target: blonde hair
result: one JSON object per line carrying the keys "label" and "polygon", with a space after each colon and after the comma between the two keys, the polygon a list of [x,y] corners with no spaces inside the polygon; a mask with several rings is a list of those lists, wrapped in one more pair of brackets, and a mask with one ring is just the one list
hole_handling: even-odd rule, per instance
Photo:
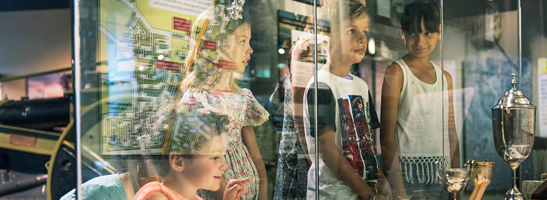
{"label": "blonde hair", "polygon": [[[215,62],[220,60],[223,57],[229,57],[226,55],[231,55],[230,49],[222,48],[228,45],[227,40],[228,36],[232,34],[241,26],[248,23],[246,15],[241,19],[230,19],[226,10],[226,6],[220,4],[209,8],[200,14],[192,26],[191,33],[192,42],[188,57],[185,61],[185,70],[184,79],[181,84],[180,89],[191,88],[195,88],[199,87],[206,90],[212,89],[220,80],[223,73],[232,73],[232,71],[215,66]],[[234,93],[240,89],[237,83],[232,77],[230,83],[230,87]],[[217,49],[204,49],[205,42],[216,42]]]}
{"label": "blonde hair", "polygon": [[361,18],[362,17],[368,17],[368,10],[366,6],[361,3],[357,1],[351,0],[324,0],[318,12],[319,19],[328,20],[331,24],[331,26],[337,26],[341,24],[344,20]]}
{"label": "blonde hair", "polygon": [[215,148],[220,145],[226,147],[227,143],[226,137],[228,130],[229,118],[226,113],[213,107],[205,102],[196,102],[197,98],[192,94],[186,93],[173,116],[175,123],[169,133],[164,134],[163,143],[165,150],[159,155],[151,155],[150,158],[159,176],[165,177],[169,171],[170,167],[169,162],[169,153],[174,152],[179,156],[186,158],[192,158],[193,156],[214,154]]}

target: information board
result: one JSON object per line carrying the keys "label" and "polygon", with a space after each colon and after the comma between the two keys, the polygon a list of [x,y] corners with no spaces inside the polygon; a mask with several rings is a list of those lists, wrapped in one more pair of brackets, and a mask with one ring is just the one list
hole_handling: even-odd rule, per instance
{"label": "information board", "polygon": [[102,147],[101,154],[108,155],[154,154],[160,152],[162,146],[163,132],[167,129],[168,116],[173,104],[178,85],[182,79],[182,72],[184,68],[184,63],[190,47],[190,30],[193,23],[201,12],[213,5],[213,0],[190,1],[184,0],[101,0],[99,4],[99,28],[100,32],[98,53],[101,87],[101,107]]}

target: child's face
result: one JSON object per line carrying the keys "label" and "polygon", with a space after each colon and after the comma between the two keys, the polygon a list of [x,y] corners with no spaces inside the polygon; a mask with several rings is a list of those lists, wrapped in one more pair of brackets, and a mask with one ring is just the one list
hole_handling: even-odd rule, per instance
{"label": "child's face", "polygon": [[[415,56],[413,57],[419,58],[428,57],[431,52],[435,49],[437,42],[440,38],[440,34],[438,33],[433,33],[426,30],[424,26],[424,22],[422,18],[421,25],[421,33],[406,33],[402,30],[401,33],[402,38],[405,43],[406,48],[410,55]],[[440,27],[438,31],[440,32]]]}
{"label": "child's face", "polygon": [[338,31],[333,31],[332,36],[331,49],[332,59],[337,59],[345,64],[352,64],[361,62],[365,54],[367,47],[369,27],[369,18],[365,16],[360,18],[344,20],[340,25]]}
{"label": "child's face", "polygon": [[253,53],[253,49],[251,47],[249,42],[251,38],[251,29],[249,24],[245,23],[238,28],[236,30],[233,34],[229,36],[228,40],[231,40],[232,44],[234,44],[232,51],[233,53],[233,61],[236,62],[237,70],[235,70],[239,73],[243,73],[250,59],[250,55]]}
{"label": "child's face", "polygon": [[195,156],[187,161],[185,160],[183,173],[185,174],[186,180],[197,188],[202,189],[214,191],[218,190],[220,188],[220,184],[222,177],[224,171],[228,169],[224,156],[226,149],[221,143],[214,143],[215,145],[213,151],[210,155],[203,155]]}

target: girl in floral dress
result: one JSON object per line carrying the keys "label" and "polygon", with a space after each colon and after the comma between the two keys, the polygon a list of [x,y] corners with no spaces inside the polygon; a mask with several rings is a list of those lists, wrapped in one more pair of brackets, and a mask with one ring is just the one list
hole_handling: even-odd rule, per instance
{"label": "girl in floral dress", "polygon": [[244,0],[237,0],[233,2],[229,1],[217,1],[215,6],[203,12],[193,24],[191,35],[192,41],[190,52],[186,61],[186,77],[181,84],[179,104],[192,101],[207,102],[230,117],[232,121],[228,126],[228,145],[225,159],[229,169],[224,172],[220,190],[215,192],[201,190],[197,194],[204,199],[222,199],[223,189],[228,181],[233,179],[252,178],[246,185],[248,192],[242,195],[242,199],[267,199],[267,181],[265,167],[257,145],[253,126],[257,126],[268,120],[269,114],[254,97],[250,90],[239,88],[236,84],[233,77],[234,72],[242,73],[246,67],[253,51],[249,44],[251,37],[250,25],[245,20],[241,12]]}

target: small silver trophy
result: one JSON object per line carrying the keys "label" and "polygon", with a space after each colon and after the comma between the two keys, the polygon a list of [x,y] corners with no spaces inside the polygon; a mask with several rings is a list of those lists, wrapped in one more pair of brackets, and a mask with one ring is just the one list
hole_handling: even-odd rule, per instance
{"label": "small silver trophy", "polygon": [[506,91],[504,95],[492,109],[493,137],[496,150],[499,156],[509,164],[513,172],[513,186],[510,190],[506,192],[505,200],[522,200],[523,196],[516,186],[516,170],[520,164],[528,157],[531,151],[534,140],[535,124],[535,113],[536,107],[531,104],[528,98],[523,95],[521,91],[517,90],[515,84],[517,83],[515,79],[515,74],[513,73],[513,78],[511,82],[513,86],[510,90]]}
{"label": "small silver trophy", "polygon": [[443,184],[444,189],[448,191],[448,192],[452,194],[452,199],[456,200],[457,198],[457,194],[459,194],[466,186],[469,179],[470,171],[471,173],[470,168],[440,168],[436,171]]}
{"label": "small silver trophy", "polygon": [[490,183],[493,177],[493,171],[495,163],[494,162],[490,162],[487,160],[484,162],[475,162],[474,160],[470,160],[472,168],[471,171],[470,180],[474,188],[470,197],[469,200],[481,200],[486,188]]}

